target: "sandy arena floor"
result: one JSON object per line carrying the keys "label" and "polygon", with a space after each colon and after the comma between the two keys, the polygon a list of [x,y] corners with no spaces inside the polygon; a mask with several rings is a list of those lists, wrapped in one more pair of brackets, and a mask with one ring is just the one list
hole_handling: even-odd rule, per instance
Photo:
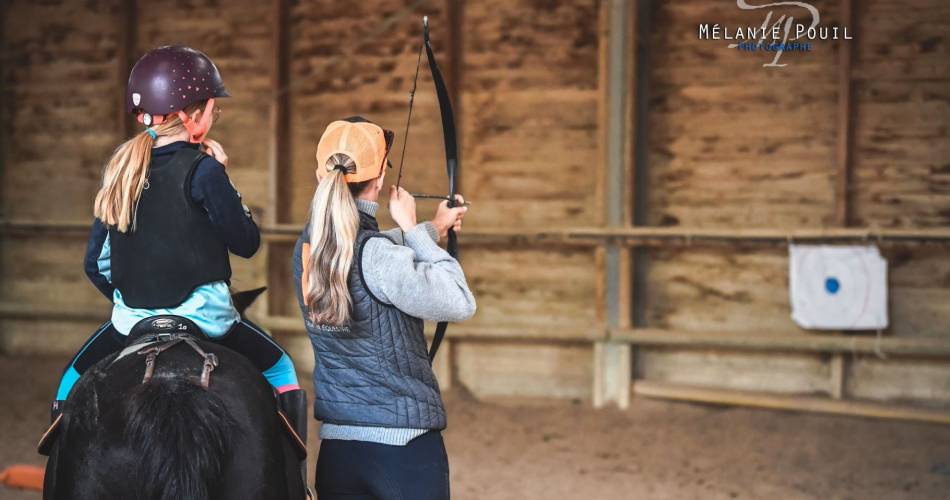
{"label": "sandy arena floor", "polygon": [[[450,458],[454,499],[468,500],[590,499],[595,500],[636,499],[950,499],[950,427],[638,400],[630,411],[594,411],[585,404],[559,401],[475,401],[459,389],[445,395],[450,417],[446,439]],[[2,408],[0,415],[0,468],[15,463],[44,464],[32,449],[47,420],[47,400],[63,363],[61,359],[0,357]],[[0,489],[0,499],[39,499],[40,494]],[[310,443],[314,453],[319,445],[314,438]]]}

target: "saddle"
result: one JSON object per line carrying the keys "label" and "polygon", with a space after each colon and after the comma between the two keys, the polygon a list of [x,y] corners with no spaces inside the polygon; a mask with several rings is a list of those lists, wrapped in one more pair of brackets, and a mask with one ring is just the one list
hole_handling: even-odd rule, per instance
{"label": "saddle", "polygon": [[209,388],[211,372],[219,365],[217,356],[213,353],[207,352],[199,345],[198,340],[208,340],[207,336],[191,321],[183,317],[171,315],[161,315],[147,318],[138,322],[131,330],[129,334],[129,346],[122,350],[114,360],[112,364],[131,354],[146,355],[145,372],[142,383],[148,383],[153,375],[156,362],[159,355],[169,349],[183,343],[188,346],[203,358],[203,366],[199,384],[205,389]]}
{"label": "saddle", "polygon": [[[195,323],[184,317],[172,315],[158,315],[141,320],[130,330],[128,338],[129,345],[121,351],[109,365],[111,366],[121,359],[134,355],[145,356],[145,372],[141,383],[146,384],[152,379],[159,355],[178,345],[183,344],[191,348],[203,360],[202,371],[199,382],[204,389],[209,389],[211,381],[211,374],[219,364],[218,356],[202,348],[199,342],[211,340]],[[306,444],[296,432],[287,416],[278,408],[278,420],[294,446],[298,455],[306,456]],[[56,436],[64,414],[60,414],[43,435],[38,444],[38,450],[41,454],[48,455]]]}

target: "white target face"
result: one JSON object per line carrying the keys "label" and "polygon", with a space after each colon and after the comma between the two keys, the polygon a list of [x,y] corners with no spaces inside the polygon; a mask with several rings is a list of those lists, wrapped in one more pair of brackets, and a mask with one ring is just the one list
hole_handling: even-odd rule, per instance
{"label": "white target face", "polygon": [[809,246],[793,245],[790,249],[790,289],[793,319],[802,327],[817,329],[880,329],[887,327],[886,292],[886,262],[874,246]]}

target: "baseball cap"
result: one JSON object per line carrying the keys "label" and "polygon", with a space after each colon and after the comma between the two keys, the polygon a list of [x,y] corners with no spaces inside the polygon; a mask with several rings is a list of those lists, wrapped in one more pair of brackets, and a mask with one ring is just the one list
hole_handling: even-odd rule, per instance
{"label": "baseball cap", "polygon": [[330,123],[319,140],[316,153],[317,167],[316,172],[319,180],[340,166],[334,162],[334,155],[342,154],[352,159],[355,164],[348,167],[344,176],[346,183],[356,183],[374,179],[380,176],[387,162],[388,153],[393,141],[394,134],[361,117],[352,117]]}

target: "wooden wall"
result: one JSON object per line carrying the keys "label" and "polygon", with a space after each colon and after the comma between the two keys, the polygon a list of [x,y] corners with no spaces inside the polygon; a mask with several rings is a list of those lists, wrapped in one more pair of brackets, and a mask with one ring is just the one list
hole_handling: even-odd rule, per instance
{"label": "wooden wall", "polygon": [[[872,228],[922,228],[950,226],[950,192],[947,181],[950,73],[946,35],[950,22],[950,10],[941,2],[854,1],[854,22],[842,22],[840,1],[813,1],[826,25],[852,24],[856,39],[848,42],[817,41],[813,52],[783,55],[784,68],[762,68],[771,56],[724,49],[725,41],[698,40],[689,34],[700,22],[718,22],[727,26],[760,24],[765,11],[740,11],[733,3],[696,1],[657,2],[650,13],[649,52],[647,159],[648,184],[640,188],[647,198],[645,218],[650,225],[713,228],[769,227],[779,229],[824,228],[842,225],[835,213],[836,150],[839,136],[840,51],[847,42],[853,45],[851,122],[853,160],[847,193],[848,225]],[[744,332],[765,336],[808,335],[790,320],[786,249],[748,246],[710,248],[698,245],[684,248],[646,250],[642,326],[701,333]],[[639,378],[720,387],[800,393],[829,392],[830,356],[808,354],[753,354],[746,352],[644,348],[638,355]],[[950,341],[950,250],[945,246],[886,245],[882,250],[889,263],[891,327],[883,335],[912,338],[935,337]],[[857,356],[847,372],[846,392],[860,398],[885,399],[901,398],[949,404],[945,391],[950,381],[950,364]]]}
{"label": "wooden wall", "polygon": [[[229,174],[267,231],[267,242],[255,260],[235,262],[237,289],[267,284],[272,292],[254,315],[295,351],[302,368],[312,362],[289,287],[289,244],[307,216],[314,187],[313,156],[320,132],[332,120],[360,113],[398,132],[393,159],[402,152],[407,99],[420,42],[421,15],[430,15],[433,43],[454,98],[461,150],[461,191],[474,203],[462,237],[463,265],[478,299],[479,313],[469,323],[452,326],[439,369],[480,396],[513,395],[597,398],[598,345],[620,340],[608,326],[611,307],[635,311],[620,327],[693,335],[743,334],[766,340],[808,336],[789,319],[786,248],[746,242],[681,244],[691,230],[816,230],[840,227],[913,230],[946,228],[950,219],[950,61],[946,37],[950,9],[938,0],[813,0],[825,25],[850,25],[855,41],[817,41],[812,52],[784,55],[784,68],[763,68],[769,56],[728,50],[726,41],[698,40],[697,24],[759,25],[765,12],[739,10],[733,1],[629,2],[625,56],[632,66],[622,77],[630,108],[624,132],[624,212],[647,229],[662,228],[684,237],[675,246],[657,242],[621,252],[621,281],[637,292],[614,294],[608,285],[612,240],[573,238],[580,229],[605,227],[610,200],[608,168],[611,67],[612,0],[554,2],[482,0],[389,2],[160,0],[150,2],[13,0],[2,4],[1,217],[5,224],[0,247],[0,349],[9,352],[72,352],[109,308],[89,284],[80,269],[86,225],[103,163],[118,141],[134,129],[118,109],[129,64],[150,47],[171,43],[196,45],[215,59],[234,97],[223,101],[224,116],[214,132],[232,157]],[[842,392],[844,397],[950,406],[950,362],[932,357],[855,355],[707,347],[640,346],[620,367],[649,382],[801,394]],[[892,337],[950,343],[950,250],[946,244],[883,243],[890,270]],[[423,61],[402,185],[413,191],[440,193],[446,188],[438,104]],[[424,218],[435,203],[419,201]]]}

